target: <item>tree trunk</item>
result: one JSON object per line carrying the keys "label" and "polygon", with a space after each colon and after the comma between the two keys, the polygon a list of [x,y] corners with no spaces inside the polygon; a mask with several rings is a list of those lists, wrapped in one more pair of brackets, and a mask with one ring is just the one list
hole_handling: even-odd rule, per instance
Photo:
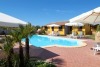
{"label": "tree trunk", "polygon": [[12,60],[12,56],[13,52],[12,54],[13,48],[11,48],[9,52],[9,54],[7,58],[8,63],[8,67],[13,67]]}
{"label": "tree trunk", "polygon": [[14,53],[14,52],[13,48],[10,49],[11,55],[15,54]]}
{"label": "tree trunk", "polygon": [[23,52],[23,48],[21,44],[21,40],[19,43],[19,58],[20,60],[19,67],[24,67],[24,57]]}
{"label": "tree trunk", "polygon": [[30,58],[29,53],[29,40],[27,36],[26,39],[26,43],[25,44],[26,48],[25,46],[26,50],[26,59],[29,60],[29,56]]}

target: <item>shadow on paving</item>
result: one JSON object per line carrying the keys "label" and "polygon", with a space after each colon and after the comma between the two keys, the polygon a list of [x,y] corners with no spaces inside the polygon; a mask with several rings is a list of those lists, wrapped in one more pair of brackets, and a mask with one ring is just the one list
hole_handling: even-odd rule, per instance
{"label": "shadow on paving", "polygon": [[64,63],[63,59],[59,58],[55,58],[58,56],[59,56],[59,55],[44,48],[37,47],[31,46],[30,47],[30,54],[31,58],[33,56],[39,57],[45,60],[49,60],[48,61],[53,63],[57,65],[63,65],[63,61]]}
{"label": "shadow on paving", "polygon": [[[45,49],[45,48],[36,47],[31,45],[30,48],[30,57],[37,57],[45,60],[48,59],[58,56],[59,56],[59,55],[50,51]],[[18,48],[14,48],[14,52],[17,52],[18,54],[19,49]],[[25,47],[23,47],[24,55],[25,53]]]}
{"label": "shadow on paving", "polygon": [[63,65],[63,61],[64,63],[63,59],[59,58],[54,58],[52,61],[53,63],[59,65]]}
{"label": "shadow on paving", "polygon": [[[59,55],[44,48],[37,47],[33,46],[30,46],[30,57],[36,57],[44,60],[48,60],[53,63],[59,65],[63,65],[63,61],[64,63],[63,59],[59,58],[55,58],[58,56],[59,56]],[[0,59],[2,57],[3,58],[7,55],[4,55],[4,53],[1,49],[0,54]],[[17,53],[19,53],[19,48],[14,48],[14,52]],[[25,55],[25,47],[23,47],[23,51]]]}

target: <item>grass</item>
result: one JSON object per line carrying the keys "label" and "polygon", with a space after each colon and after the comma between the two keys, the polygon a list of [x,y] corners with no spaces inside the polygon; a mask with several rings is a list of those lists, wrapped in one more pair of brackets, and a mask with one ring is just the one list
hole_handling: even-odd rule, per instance
{"label": "grass", "polygon": [[95,40],[95,35],[85,35],[86,38]]}

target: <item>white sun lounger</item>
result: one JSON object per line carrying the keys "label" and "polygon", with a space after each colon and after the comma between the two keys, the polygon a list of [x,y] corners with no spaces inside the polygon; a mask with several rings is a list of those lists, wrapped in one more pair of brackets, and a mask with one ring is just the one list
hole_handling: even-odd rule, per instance
{"label": "white sun lounger", "polygon": [[54,31],[53,31],[48,35],[53,36],[55,36],[56,35]]}
{"label": "white sun lounger", "polygon": [[71,32],[73,33],[68,36],[69,38],[73,38],[77,39],[76,33],[75,32]]}
{"label": "white sun lounger", "polygon": [[95,54],[100,53],[100,44],[97,43],[96,46],[93,47],[94,55],[97,55]]}
{"label": "white sun lounger", "polygon": [[78,38],[83,38],[84,36],[82,31],[80,31],[79,35],[78,33]]}

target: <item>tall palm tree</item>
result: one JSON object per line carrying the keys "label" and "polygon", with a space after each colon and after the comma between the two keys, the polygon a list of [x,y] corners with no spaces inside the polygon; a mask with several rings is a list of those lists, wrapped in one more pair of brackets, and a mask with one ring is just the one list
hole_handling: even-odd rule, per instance
{"label": "tall palm tree", "polygon": [[14,30],[12,30],[11,35],[14,39],[15,41],[19,43],[19,58],[20,60],[19,67],[24,67],[24,57],[22,44],[21,41],[23,37],[24,39],[23,33],[22,33],[24,29],[23,26],[20,25],[19,28],[18,28]]}
{"label": "tall palm tree", "polygon": [[5,53],[6,53],[7,57],[7,66],[9,67],[13,67],[12,59],[13,55],[13,46],[15,42],[14,42],[13,38],[12,38],[8,36],[6,36],[6,38],[4,39],[6,39],[3,46],[1,46]]}
{"label": "tall palm tree", "polygon": [[26,54],[25,52],[26,60],[26,64],[30,56],[29,55],[29,38],[27,38],[33,35],[31,34],[35,34],[36,28],[35,30],[35,26],[34,28],[31,24],[27,24],[26,26],[19,25],[19,28],[16,29],[11,32],[11,34],[15,41],[19,43],[19,54],[20,62],[19,67],[24,67],[24,58],[22,45],[21,41],[24,37],[26,41],[25,40],[25,44],[26,48],[25,46],[26,52],[25,50]]}
{"label": "tall palm tree", "polygon": [[27,24],[24,28],[23,34],[26,36],[24,36],[25,38],[25,46],[26,52],[25,50],[26,54],[25,52],[26,60],[27,62],[29,58],[30,58],[29,51],[29,37],[31,37],[34,33],[35,35],[36,30],[37,29],[30,24]]}
{"label": "tall palm tree", "polygon": [[[2,39],[2,44],[4,45],[1,45],[2,48],[7,56],[7,66],[9,67],[13,67],[12,58],[14,53],[13,49],[14,43],[15,43],[13,38],[9,36],[6,36],[6,33],[10,28],[8,27],[0,27],[3,31],[2,30],[2,34],[6,37]],[[5,32],[5,31],[6,31],[6,32]]]}

